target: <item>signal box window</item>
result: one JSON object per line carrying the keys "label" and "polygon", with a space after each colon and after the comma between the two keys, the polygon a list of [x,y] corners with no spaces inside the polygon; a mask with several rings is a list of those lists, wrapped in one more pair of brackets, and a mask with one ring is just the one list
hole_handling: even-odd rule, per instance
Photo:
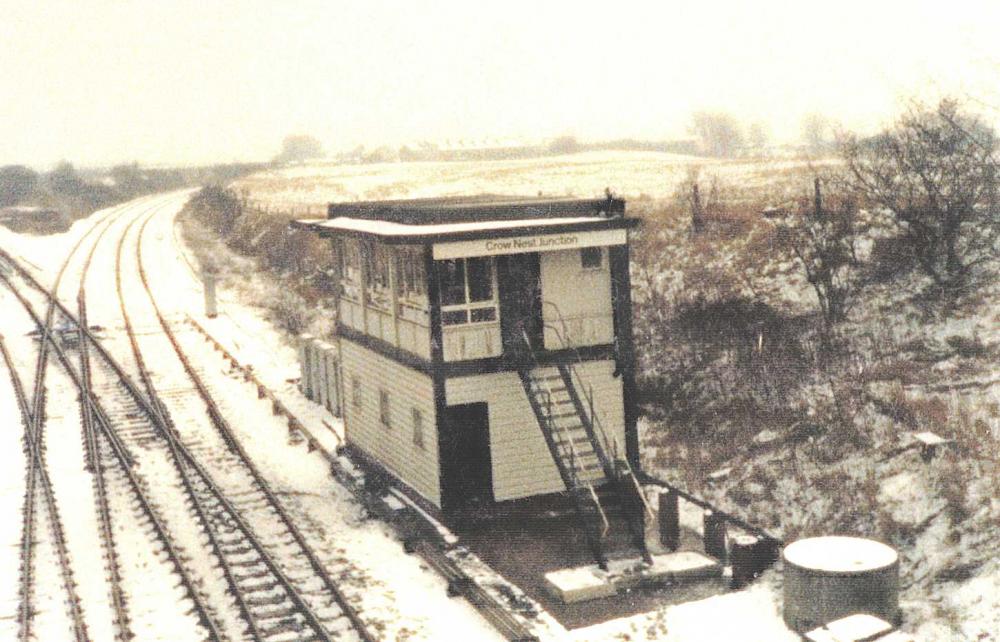
{"label": "signal box window", "polygon": [[440,281],[440,295],[443,325],[458,325],[491,322],[497,321],[496,273],[493,257],[477,257],[475,258],[446,260],[437,262]]}
{"label": "signal box window", "polygon": [[356,374],[352,379],[352,398],[354,406],[360,409],[362,406],[362,385],[361,380]]}
{"label": "signal box window", "polygon": [[379,401],[379,408],[380,420],[383,425],[387,427],[391,427],[390,408],[390,397],[388,392],[384,390],[380,390]]}
{"label": "signal box window", "polygon": [[599,269],[602,265],[602,249],[599,247],[589,247],[580,249],[581,263],[582,268],[587,269]]}
{"label": "signal box window", "polygon": [[414,407],[412,410],[413,438],[413,444],[420,449],[424,449],[423,422],[422,414],[420,410]]}

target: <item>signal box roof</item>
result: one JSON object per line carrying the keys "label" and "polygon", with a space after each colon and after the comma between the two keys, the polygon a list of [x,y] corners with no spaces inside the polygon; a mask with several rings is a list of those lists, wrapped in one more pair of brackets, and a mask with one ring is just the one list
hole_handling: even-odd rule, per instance
{"label": "signal box roof", "polygon": [[327,237],[341,235],[374,237],[386,243],[418,243],[568,232],[631,228],[638,224],[638,219],[625,218],[625,200],[611,197],[600,199],[557,199],[537,197],[515,197],[491,195],[480,196],[334,203],[329,205],[327,220],[295,220],[292,227],[310,230]]}

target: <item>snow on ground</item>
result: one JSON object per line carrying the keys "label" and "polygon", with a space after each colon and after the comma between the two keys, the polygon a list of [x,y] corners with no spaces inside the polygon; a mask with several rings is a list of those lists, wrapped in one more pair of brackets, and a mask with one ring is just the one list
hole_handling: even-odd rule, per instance
{"label": "snow on ground", "polygon": [[667,607],[653,612],[612,621],[572,631],[567,639],[582,642],[596,640],[678,642],[797,642],[802,639],[785,627],[779,610],[780,598],[780,587],[777,583],[775,571],[770,571],[747,589],[702,600]]}
{"label": "snow on ground", "polygon": [[[356,580],[347,582],[347,593],[361,602],[362,613],[383,625],[386,639],[440,639],[441,626],[448,627],[450,639],[496,639],[496,634],[464,601],[445,598],[444,583],[413,556],[407,556],[385,525],[367,518],[349,495],[330,478],[326,462],[319,453],[308,454],[303,443],[290,443],[287,431],[249,386],[230,373],[230,382],[217,377],[212,390],[224,391],[226,411],[242,419],[233,424],[320,556],[352,567]],[[162,307],[183,336],[182,340],[200,366],[228,373],[228,367],[195,332],[183,329],[182,321],[189,313],[260,377],[329,448],[336,446],[341,423],[300,394],[293,382],[298,376],[297,355],[288,338],[265,320],[266,314],[243,289],[220,288],[220,318],[209,320],[203,316],[203,295],[194,260],[181,242],[172,218],[185,199],[185,195],[150,197],[128,204],[129,212],[163,206],[146,233],[145,261]],[[747,590],[568,632],[546,620],[545,639],[600,640],[755,640],[780,642],[795,639],[780,622],[780,575],[773,570]],[[952,640],[960,630],[968,640],[996,640],[989,628],[1000,612],[1000,569],[995,559],[977,571],[968,581],[939,584],[924,598],[923,591],[904,597],[903,608],[923,640]],[[925,476],[900,462],[879,479],[879,491],[897,520],[912,524],[941,509],[941,501],[931,493]],[[63,254],[105,211],[75,224],[68,233],[46,237],[21,236],[0,227],[0,245],[38,267],[45,283],[50,281]],[[42,521],[39,582],[51,582],[51,593],[41,596],[40,630],[64,636],[65,616],[58,607],[63,591],[46,558],[46,535]],[[392,173],[413,170],[393,165],[375,168],[382,176],[355,179],[341,165],[318,168],[353,187],[340,198],[367,197],[402,178]],[[949,535],[947,525],[940,519],[923,532],[914,547],[922,552],[921,568],[941,569],[952,550],[941,544]],[[461,164],[448,164],[447,168],[426,167],[419,171],[453,171],[453,182],[432,189],[439,191],[504,191],[474,172],[463,179]],[[955,334],[975,334],[992,344],[998,340],[998,326],[984,322],[981,315],[974,320],[934,326],[940,342]],[[19,514],[20,502],[16,476],[24,467],[12,461],[0,477],[0,500],[10,516]],[[109,239],[95,257],[91,287],[113,288],[113,243]],[[515,174],[509,193],[522,193],[526,172],[566,178],[557,168],[497,164],[490,170],[502,177],[504,168]],[[91,307],[91,322],[120,328],[116,306]],[[251,291],[267,292],[250,262],[236,259],[245,271],[240,277]],[[788,479],[786,489],[777,488],[774,495],[810,504],[797,481]],[[985,407],[997,401],[996,386],[988,383],[976,401]],[[12,401],[8,383],[0,383],[0,407],[7,411]],[[16,571],[16,550],[0,559],[0,570]],[[9,433],[4,458],[20,453],[20,446]],[[587,174],[581,159],[575,159],[572,180]],[[588,163],[632,162],[598,155]],[[126,547],[141,547],[145,539],[123,537]],[[16,521],[5,540],[17,545]],[[312,190],[308,198],[326,199],[325,192]],[[700,515],[693,510],[684,520],[696,523]],[[113,347],[123,354],[128,346],[119,341]],[[70,301],[74,292],[64,288],[60,294]],[[123,218],[107,236],[115,239]],[[664,163],[685,163],[686,159],[663,159]],[[309,179],[311,168],[295,168]],[[153,609],[148,593],[142,609]],[[359,175],[372,170],[372,165],[357,169]],[[855,460],[844,465],[862,467],[864,462]],[[399,195],[431,195],[411,190]],[[663,169],[649,170],[662,180]],[[988,493],[979,483],[975,493]],[[111,288],[104,300],[114,300]],[[599,167],[595,176],[608,175]]]}
{"label": "snow on ground", "polygon": [[[270,413],[269,401],[257,399],[256,391],[235,375],[227,382],[215,375],[212,384],[234,430],[284,503],[298,519],[305,534],[322,559],[343,559],[346,566],[345,589],[351,598],[359,600],[362,617],[377,624],[386,640],[439,640],[441,625],[447,621],[450,637],[480,640],[500,639],[497,633],[464,601],[448,599],[444,581],[423,566],[418,557],[407,555],[386,525],[363,517],[360,507],[331,478],[327,461],[318,453],[308,454],[303,445],[289,443],[287,428]],[[179,207],[155,217],[149,225],[142,256],[163,313],[172,320],[181,320],[189,313],[235,352],[243,364],[252,366],[266,384],[275,387],[292,408],[312,406],[311,412],[299,418],[311,423],[313,433],[330,432],[324,424],[339,428],[341,423],[307,400],[286,379],[298,376],[297,352],[284,344],[275,330],[262,320],[263,310],[238,303],[232,293],[222,292],[221,318],[210,321],[203,316],[203,293],[194,271],[177,249],[173,215]],[[200,367],[210,367],[216,372],[227,367],[207,343],[180,324],[175,324],[183,345]]]}
{"label": "snow on ground", "polygon": [[[323,546],[335,546],[337,552],[362,565],[366,574],[379,590],[366,592],[365,608],[381,614],[380,602],[395,599],[396,608],[416,604],[425,605],[428,597],[443,594],[443,582],[420,568],[416,558],[400,555],[400,545],[380,522],[364,521],[341,488],[330,484],[325,462],[318,452],[306,457],[304,443],[289,449],[287,429],[272,426],[269,433],[258,433],[252,421],[234,423],[234,428],[243,429],[244,443],[264,461],[271,460],[269,467],[288,494],[288,501],[302,505],[314,527],[310,533],[334,533],[334,539]],[[306,399],[292,382],[299,378],[298,355],[286,336],[264,320],[265,310],[245,302],[259,297],[253,284],[240,290],[220,288],[219,318],[209,320],[203,316],[203,295],[193,254],[183,246],[181,235],[163,228],[169,217],[157,217],[146,234],[158,241],[160,258],[146,260],[160,266],[179,263],[174,269],[162,270],[161,275],[170,275],[171,293],[178,314],[189,313],[234,355],[241,364],[251,366],[262,382],[269,386],[321,440],[333,430],[342,433],[342,423],[320,406]],[[644,637],[647,631],[660,631],[658,622],[669,622],[668,629],[680,633],[663,639],[694,642],[723,640],[736,631],[744,632],[748,641],[779,642],[797,640],[784,625],[777,607],[781,600],[772,583],[690,604],[682,605],[569,632],[544,613],[536,630],[546,640],[581,640],[662,639],[656,636]],[[683,525],[700,529],[703,510],[682,501]],[[423,609],[419,621],[428,623],[428,631],[435,622],[456,620],[441,618],[435,611]],[[207,343],[202,341],[205,360],[214,360],[220,370],[229,370]],[[733,612],[734,618],[705,624],[705,613]],[[353,515],[354,527],[345,531],[331,516]],[[253,269],[243,258],[227,256],[220,264],[240,265],[242,269]],[[268,402],[244,409],[250,415],[269,412]],[[198,336],[183,341],[197,355]],[[346,508],[331,511],[329,493]],[[475,576],[498,579],[493,571],[482,571]],[[215,252],[230,254],[219,244]],[[255,391],[247,384],[241,384],[251,395]],[[245,274],[247,282],[252,282],[252,274]],[[324,446],[336,446],[333,440]]]}
{"label": "snow on ground", "polygon": [[[657,197],[669,196],[692,168],[702,167],[704,176],[716,175],[726,182],[739,180],[741,184],[768,183],[784,172],[806,167],[806,161],[790,160],[755,161],[728,161],[656,152],[602,151],[527,159],[487,161],[440,161],[354,165],[319,163],[263,172],[238,180],[233,186],[236,192],[279,207],[324,205],[332,201],[414,198],[485,193],[528,195],[539,193],[549,196],[601,197],[607,187],[626,197],[648,196]],[[315,213],[323,216],[322,206]]]}
{"label": "snow on ground", "polygon": [[17,622],[19,587],[21,529],[21,517],[23,513],[25,486],[25,459],[22,444],[23,425],[15,393],[8,371],[0,363],[0,416],[5,417],[5,425],[0,432],[0,514],[5,516],[0,522],[0,577],[5,578],[0,584],[0,639],[12,639],[16,637],[18,626]]}

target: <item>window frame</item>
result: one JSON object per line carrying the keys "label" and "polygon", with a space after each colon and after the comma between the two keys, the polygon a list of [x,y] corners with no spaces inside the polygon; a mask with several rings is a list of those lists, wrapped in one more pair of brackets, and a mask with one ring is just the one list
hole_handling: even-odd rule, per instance
{"label": "window frame", "polygon": [[395,280],[396,288],[395,297],[398,308],[411,308],[422,311],[427,311],[429,307],[427,280],[424,267],[424,256],[421,247],[404,247],[393,248],[393,264],[396,271]]}
{"label": "window frame", "polygon": [[[445,305],[442,300],[445,288],[439,287],[439,302],[441,310],[442,326],[446,328],[453,327],[479,326],[499,323],[499,310],[498,281],[495,257],[491,256],[484,257],[464,257],[447,260],[461,263],[464,283],[464,303]],[[469,259],[483,259],[488,262],[490,274],[491,299],[471,302],[468,264]],[[493,319],[477,321],[472,320],[473,312],[479,310],[493,310]],[[465,322],[446,322],[448,312],[465,312]],[[437,268],[436,275],[440,276],[441,270]]]}
{"label": "window frame", "polygon": [[349,238],[344,238],[341,245],[341,296],[356,303],[361,303],[361,272],[362,268],[361,245],[359,239]]}
{"label": "window frame", "polygon": [[391,399],[389,391],[383,388],[379,388],[379,420],[382,425],[387,428],[392,428],[391,415]]}
{"label": "window frame", "polygon": [[[604,257],[604,249],[600,246],[588,247],[580,248],[579,253],[581,270],[594,271],[603,270],[605,262]],[[597,261],[596,265],[587,265],[586,258],[587,254],[596,251]]]}
{"label": "window frame", "polygon": [[363,405],[362,382],[359,376],[353,374],[352,379],[352,403],[355,408],[360,410],[363,409]]}
{"label": "window frame", "polygon": [[424,423],[423,419],[423,415],[420,409],[416,407],[411,407],[412,439],[412,444],[421,450],[425,450],[423,427]]}
{"label": "window frame", "polygon": [[365,285],[363,294],[365,306],[384,312],[391,312],[394,298],[391,286],[391,273],[393,256],[390,248],[384,244],[364,238],[361,242],[361,259],[364,266]]}

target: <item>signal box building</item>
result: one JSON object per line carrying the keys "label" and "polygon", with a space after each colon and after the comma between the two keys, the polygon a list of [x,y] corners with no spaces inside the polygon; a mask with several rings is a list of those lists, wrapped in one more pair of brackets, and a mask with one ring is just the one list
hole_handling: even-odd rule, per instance
{"label": "signal box building", "polygon": [[293,225],[331,239],[339,274],[337,334],[346,442],[352,454],[390,474],[402,487],[448,515],[539,495],[562,493],[571,495],[582,518],[602,513],[601,499],[610,487],[631,488],[638,465],[631,320],[628,233],[639,221],[625,216],[625,202],[619,199],[569,200],[483,196],[477,197],[331,204],[326,220],[297,221]]}

